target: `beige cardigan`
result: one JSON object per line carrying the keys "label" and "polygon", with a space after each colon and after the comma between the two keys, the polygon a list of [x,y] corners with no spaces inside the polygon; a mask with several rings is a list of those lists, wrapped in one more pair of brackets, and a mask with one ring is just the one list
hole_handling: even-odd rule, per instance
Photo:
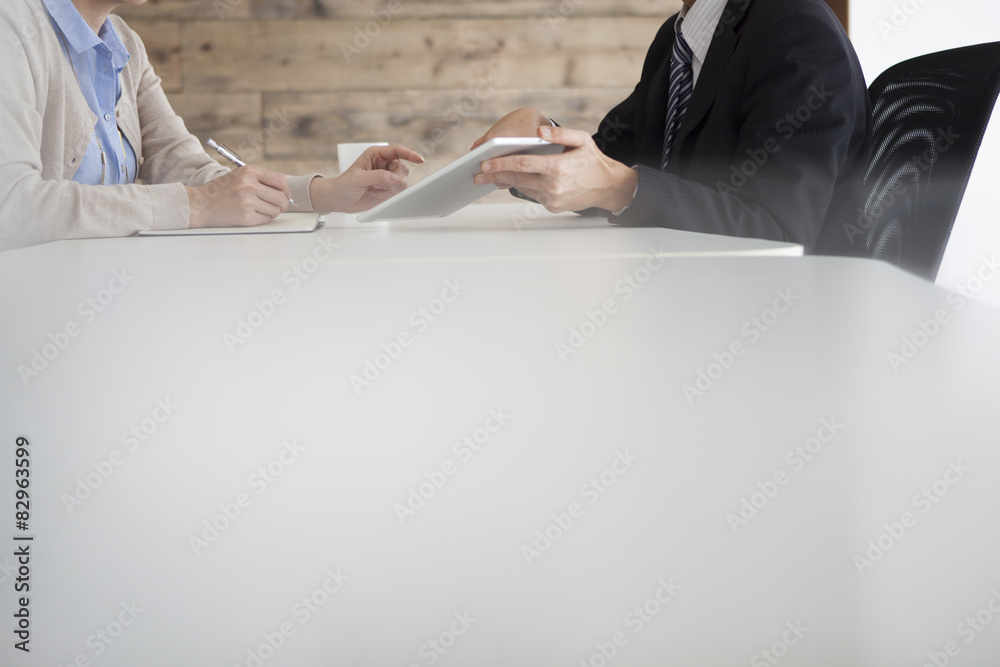
{"label": "beige cardigan", "polygon": [[[141,39],[117,15],[110,18],[131,57],[121,76],[122,93],[117,107],[118,125],[134,149],[139,162],[137,184],[116,186],[83,186],[71,180],[88,147],[97,119],[87,104],[41,0],[1,0],[0,5],[0,250],[69,238],[123,236],[150,229],[183,229],[189,227],[189,203],[184,185],[200,186],[229,171],[211,158],[172,109],[153,70]],[[308,187],[314,175],[288,179],[298,210],[312,210]]]}

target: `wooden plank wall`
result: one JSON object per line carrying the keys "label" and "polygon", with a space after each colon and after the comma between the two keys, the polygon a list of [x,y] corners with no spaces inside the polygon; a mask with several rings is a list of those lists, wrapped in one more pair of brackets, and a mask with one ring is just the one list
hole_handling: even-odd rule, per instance
{"label": "wooden plank wall", "polygon": [[431,159],[414,174],[416,179],[460,155],[501,115],[520,106],[537,106],[566,125],[592,131],[609,108],[628,95],[639,75],[645,51],[663,20],[681,7],[679,0],[287,0],[153,0],[118,11],[142,37],[174,107],[197,137],[221,140],[252,162],[287,173],[337,173],[337,142],[384,141],[407,143]]}

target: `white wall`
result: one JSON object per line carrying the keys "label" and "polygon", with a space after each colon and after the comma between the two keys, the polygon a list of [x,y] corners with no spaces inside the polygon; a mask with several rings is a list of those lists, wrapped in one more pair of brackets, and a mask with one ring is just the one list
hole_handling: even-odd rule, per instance
{"label": "white wall", "polygon": [[[1000,0],[850,0],[850,33],[869,83],[880,73],[895,63],[923,54],[966,45],[1000,40]],[[1000,259],[1000,124],[1000,113],[995,112],[983,144],[938,277],[938,284],[953,289],[975,277],[986,259],[995,255]],[[1000,307],[1000,274],[987,282],[976,297]],[[974,279],[969,288],[977,285]]]}

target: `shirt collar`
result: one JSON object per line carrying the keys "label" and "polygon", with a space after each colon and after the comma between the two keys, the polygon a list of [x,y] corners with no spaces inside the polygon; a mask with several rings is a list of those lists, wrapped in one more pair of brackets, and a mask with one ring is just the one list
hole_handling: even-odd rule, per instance
{"label": "shirt collar", "polygon": [[98,48],[103,44],[111,53],[113,66],[120,70],[125,66],[130,56],[109,18],[102,24],[99,34],[95,33],[79,12],[71,0],[44,0],[42,1],[57,27],[64,35],[69,49],[79,55],[89,50]]}
{"label": "shirt collar", "polygon": [[700,62],[704,62],[718,25],[728,0],[697,0],[691,8],[684,4],[680,12],[680,17],[684,21],[678,21],[674,29],[684,34],[685,39],[692,50],[694,58]]}

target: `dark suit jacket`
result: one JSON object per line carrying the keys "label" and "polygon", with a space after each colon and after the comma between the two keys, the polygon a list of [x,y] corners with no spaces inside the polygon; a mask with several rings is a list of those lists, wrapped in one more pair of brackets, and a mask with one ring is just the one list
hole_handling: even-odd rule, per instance
{"label": "dark suit jacket", "polygon": [[675,15],[662,26],[646,56],[641,79],[631,96],[609,113],[593,138],[605,154],[628,165],[639,165],[639,187],[632,206],[616,220],[619,224],[652,225],[694,231],[795,242],[812,252],[825,220],[841,220],[857,211],[871,137],[870,104],[861,67],[841,24],[823,0],[730,0],[716,31],[675,143],[667,172],[660,170],[668,97],[670,57],[675,37]]}

